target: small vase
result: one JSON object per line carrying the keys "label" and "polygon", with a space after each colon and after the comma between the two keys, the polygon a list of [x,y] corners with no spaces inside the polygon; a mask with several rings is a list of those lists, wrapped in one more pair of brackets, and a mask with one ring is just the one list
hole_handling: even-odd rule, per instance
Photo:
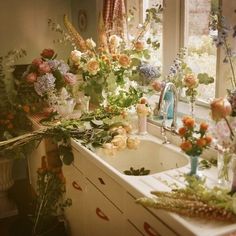
{"label": "small vase", "polygon": [[143,135],[147,134],[147,115],[138,115],[138,134]]}
{"label": "small vase", "polygon": [[191,168],[189,173],[187,174],[190,176],[195,176],[196,178],[200,178],[200,174],[198,172],[198,164],[199,156],[193,156],[189,155],[190,161],[190,168]]}
{"label": "small vase", "polygon": [[229,187],[231,183],[232,176],[231,165],[232,156],[233,154],[229,152],[224,151],[222,152],[218,152],[217,160],[218,176],[218,184],[222,186],[223,187]]}
{"label": "small vase", "polygon": [[189,109],[190,107],[189,112],[191,117],[194,118],[195,116],[194,111],[195,113],[195,104],[196,100],[195,97],[190,96],[189,99],[189,107],[190,105]]}
{"label": "small vase", "polygon": [[167,109],[166,113],[167,111],[167,119],[173,119],[174,112],[173,101],[174,103],[173,92],[170,90],[168,90],[165,94],[164,99],[166,103],[168,103]]}

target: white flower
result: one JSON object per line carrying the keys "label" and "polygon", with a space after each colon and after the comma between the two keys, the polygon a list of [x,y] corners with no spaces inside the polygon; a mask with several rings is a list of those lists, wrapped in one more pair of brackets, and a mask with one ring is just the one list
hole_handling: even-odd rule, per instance
{"label": "white flower", "polygon": [[111,143],[107,143],[103,144],[103,150],[106,155],[112,156],[116,154],[117,152],[117,147],[115,146]]}
{"label": "white flower", "polygon": [[86,44],[89,49],[94,49],[96,47],[96,43],[94,42],[92,38],[88,38],[90,39],[86,39]]}
{"label": "white flower", "polygon": [[109,38],[109,42],[112,46],[117,47],[118,47],[122,40],[119,36],[115,35],[111,35]]}
{"label": "white flower", "polygon": [[98,61],[94,59],[90,59],[92,60],[88,61],[87,66],[86,64],[87,70],[88,72],[93,75],[96,75],[97,73],[100,69]]}
{"label": "white flower", "polygon": [[116,149],[118,150],[122,150],[126,148],[126,146],[127,136],[125,135],[117,135],[112,139],[111,143],[118,148]]}
{"label": "white flower", "polygon": [[80,58],[81,60],[82,53],[81,52],[77,50],[73,50],[70,55],[70,57],[71,61],[75,63],[75,64],[79,64]]}
{"label": "white flower", "polygon": [[126,135],[126,129],[121,126],[117,127],[112,128],[112,131],[116,132],[121,135]]}

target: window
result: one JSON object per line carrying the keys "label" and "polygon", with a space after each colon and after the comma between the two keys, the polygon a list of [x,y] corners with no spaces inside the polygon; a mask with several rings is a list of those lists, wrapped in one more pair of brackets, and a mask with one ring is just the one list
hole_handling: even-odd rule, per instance
{"label": "window", "polygon": [[[186,60],[188,64],[195,74],[202,73],[206,73],[210,76],[216,78],[217,49],[213,43],[212,38],[213,34],[217,34],[216,30],[215,32],[209,30],[209,23],[210,15],[213,10],[217,10],[219,6],[218,0],[185,0],[184,9],[185,14],[184,31],[184,45],[188,51]],[[198,90],[198,99],[206,103],[211,99],[215,97],[215,82],[209,85],[199,85]]]}

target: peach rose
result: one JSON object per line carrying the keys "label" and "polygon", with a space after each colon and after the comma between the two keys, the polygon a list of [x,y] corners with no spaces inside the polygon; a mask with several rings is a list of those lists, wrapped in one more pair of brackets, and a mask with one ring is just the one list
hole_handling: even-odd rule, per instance
{"label": "peach rose", "polygon": [[29,73],[25,78],[27,82],[32,83],[34,83],[37,79],[37,74],[35,73]]}
{"label": "peach rose", "polygon": [[158,92],[160,92],[161,91],[163,87],[163,83],[159,81],[155,80],[157,81],[152,82],[152,84],[151,84],[153,89]]}
{"label": "peach rose", "polygon": [[141,97],[139,103],[142,104],[148,104],[148,99],[145,97]]}
{"label": "peach rose", "polygon": [[87,65],[87,69],[90,74],[94,75],[98,74],[97,73],[100,69],[98,61],[94,60],[96,59],[90,59],[92,60],[88,61]]}
{"label": "peach rose", "polygon": [[211,109],[211,116],[214,121],[218,121],[230,115],[232,111],[232,109],[231,105],[227,99],[220,97],[222,98],[217,98],[212,101],[210,105]]}
{"label": "peach rose", "polygon": [[137,149],[140,143],[140,141],[137,137],[133,138],[129,137],[127,140],[127,147],[130,149]]}
{"label": "peach rose", "polygon": [[119,45],[122,40],[121,38],[116,35],[112,35],[109,37],[109,41],[110,45],[111,45],[114,47],[120,46]]}
{"label": "peach rose", "polygon": [[198,84],[198,80],[195,75],[191,74],[189,74],[184,77],[184,82],[185,86],[189,88],[193,88],[197,87]]}
{"label": "peach rose", "polygon": [[212,137],[210,136],[205,136],[205,139],[208,146],[212,141]]}
{"label": "peach rose", "polygon": [[117,147],[115,146],[111,143],[107,143],[103,144],[103,149],[105,154],[110,156],[114,156],[117,152]]}
{"label": "peach rose", "polygon": [[135,50],[139,51],[143,51],[145,47],[145,43],[142,41],[136,41],[135,43],[134,41],[134,46]]}
{"label": "peach rose", "polygon": [[125,68],[130,66],[131,61],[130,57],[125,54],[121,54],[119,57],[119,63],[121,66]]}

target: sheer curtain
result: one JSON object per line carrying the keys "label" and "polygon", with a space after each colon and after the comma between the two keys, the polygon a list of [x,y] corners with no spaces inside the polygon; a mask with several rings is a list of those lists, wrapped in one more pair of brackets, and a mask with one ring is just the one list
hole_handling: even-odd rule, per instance
{"label": "sheer curtain", "polygon": [[121,36],[122,38],[126,38],[127,32],[126,18],[125,15],[126,13],[124,0],[104,0],[103,7],[103,16],[106,32],[108,37],[111,35],[115,34]]}

